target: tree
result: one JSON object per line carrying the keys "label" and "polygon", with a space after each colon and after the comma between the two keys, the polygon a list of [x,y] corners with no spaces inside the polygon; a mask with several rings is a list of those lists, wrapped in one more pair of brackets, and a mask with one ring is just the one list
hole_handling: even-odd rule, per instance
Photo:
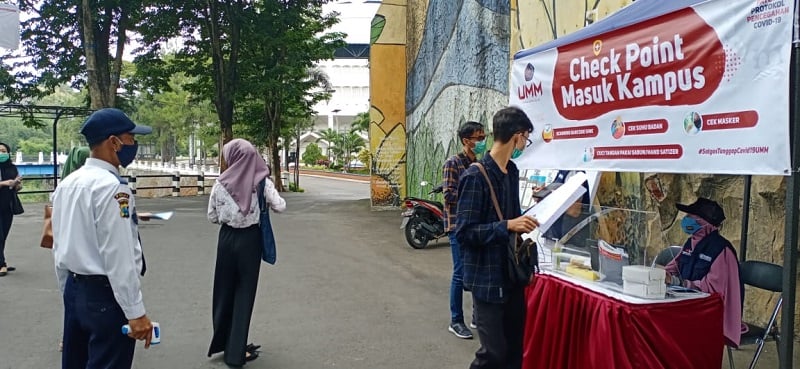
{"label": "tree", "polygon": [[311,166],[316,164],[319,159],[325,158],[319,146],[314,143],[307,144],[307,146],[302,156],[302,160],[306,165]]}
{"label": "tree", "polygon": [[[339,33],[324,33],[338,21],[335,14],[323,15],[321,7],[325,0],[278,0],[253,3],[256,9],[254,20],[242,33],[248,36],[242,38],[241,91],[244,99],[248,102],[243,110],[244,122],[253,125],[264,136],[272,154],[273,168],[281,166],[278,154],[279,140],[285,127],[292,127],[290,122],[292,118],[306,119],[314,114],[313,107],[317,102],[330,98],[330,88],[326,84],[327,76],[313,66],[317,61],[332,58],[336,48],[344,46],[343,35]],[[276,180],[276,188],[281,189],[280,181]]]}
{"label": "tree", "polygon": [[341,151],[340,149],[341,157],[341,162],[345,170],[350,170],[350,164],[352,161],[352,153],[358,153],[365,145],[365,140],[357,133],[353,131],[340,135],[340,139]]}
{"label": "tree", "polygon": [[362,150],[358,152],[357,157],[358,160],[365,165],[366,168],[371,168],[371,164],[373,155],[372,154],[370,150],[366,148],[363,148]]}
{"label": "tree", "polygon": [[363,112],[356,115],[356,116],[351,124],[352,129],[357,132],[368,133],[369,130],[370,118],[369,112]]}
{"label": "tree", "polygon": [[[158,5],[145,8],[145,19],[138,29],[146,46],[144,52],[136,61],[142,68],[138,78],[156,89],[164,87],[166,79],[176,70],[183,71],[186,75],[198,78],[185,86],[188,91],[212,101],[218,118],[221,144],[230,141],[233,137],[234,112],[240,84],[240,59],[243,37],[243,28],[254,28],[254,2],[246,0],[186,0],[182,1],[157,1]],[[161,59],[163,46],[178,36],[184,41],[182,47],[177,51],[174,63],[168,64]],[[220,155],[220,165],[225,165]]]}
{"label": "tree", "polygon": [[[223,143],[232,138],[234,125],[238,123],[247,128],[245,133],[257,138],[262,136],[272,151],[273,167],[279,168],[280,159],[276,154],[287,110],[310,111],[314,103],[327,96],[327,91],[312,91],[317,82],[308,77],[308,71],[316,60],[332,58],[335,48],[343,46],[342,34],[324,34],[325,30],[336,22],[335,15],[321,15],[321,6],[326,0],[221,1],[207,0],[189,0],[178,2],[160,1],[158,6],[146,7],[147,28],[143,23],[139,28],[148,50],[136,62],[143,66],[141,78],[155,86],[163,85],[165,64],[160,58],[162,45],[171,38],[181,36],[185,42],[177,54],[175,65],[188,75],[199,77],[188,89],[202,96],[209,96],[217,110]],[[258,147],[264,142],[254,142]],[[281,189],[280,180],[275,183]]]}
{"label": "tree", "polygon": [[8,99],[19,102],[33,98],[40,98],[49,94],[62,84],[68,83],[74,88],[87,87],[91,109],[117,106],[117,92],[121,82],[122,59],[127,41],[127,32],[135,30],[134,26],[140,19],[144,0],[57,0],[20,0],[19,5],[21,11],[33,15],[21,24],[21,53],[11,52],[0,57],[12,70],[5,70],[0,79],[0,88]]}
{"label": "tree", "polygon": [[37,154],[41,152],[48,156],[52,149],[52,141],[46,138],[36,137],[31,137],[33,138],[24,139],[18,142],[18,150],[28,155]]}
{"label": "tree", "polygon": [[321,137],[317,140],[317,142],[321,141],[325,141],[327,147],[326,154],[328,159],[331,159],[331,152],[332,147],[339,139],[340,133],[331,128],[327,128],[327,129],[320,132],[319,133]]}
{"label": "tree", "polygon": [[[294,183],[299,187],[299,171],[300,149],[300,140],[302,132],[312,127],[313,123],[309,116],[305,116],[293,117],[288,120],[291,126],[287,128],[292,128],[295,145],[294,158],[295,156],[294,177]],[[290,145],[286,144],[287,150]],[[289,140],[284,141],[289,143]]]}
{"label": "tree", "polygon": [[[134,114],[137,120],[154,128],[155,134],[146,138],[160,147],[161,161],[166,162],[173,161],[179,150],[185,148],[187,153],[189,145],[178,145],[177,141],[183,143],[191,140],[198,132],[202,135],[209,123],[216,121],[210,102],[193,94],[182,87],[191,84],[195,78],[188,77],[181,73],[175,73],[170,78],[168,84],[168,90],[151,94],[140,94],[137,99],[137,108]],[[218,140],[218,134],[213,140]],[[203,142],[209,141],[206,137]]]}

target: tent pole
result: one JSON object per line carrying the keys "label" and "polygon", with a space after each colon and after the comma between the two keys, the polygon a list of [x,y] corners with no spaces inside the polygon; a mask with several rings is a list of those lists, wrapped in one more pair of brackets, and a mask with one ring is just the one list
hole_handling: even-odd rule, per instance
{"label": "tent pole", "polygon": [[785,233],[783,281],[783,287],[782,292],[783,300],[780,329],[781,339],[779,345],[779,351],[780,369],[793,369],[793,350],[794,338],[797,267],[798,224],[800,220],[800,181],[797,168],[800,163],[800,132],[798,132],[798,109],[800,109],[800,80],[798,75],[799,71],[797,64],[800,60],[800,49],[796,43],[792,48],[790,63],[790,112],[789,116],[790,120],[791,175],[787,180],[787,189],[785,211]]}
{"label": "tent pole", "polygon": [[740,250],[739,255],[741,263],[746,260],[748,237],[749,221],[750,203],[752,176],[747,174],[744,178],[743,207],[742,214],[742,226],[740,238]]}

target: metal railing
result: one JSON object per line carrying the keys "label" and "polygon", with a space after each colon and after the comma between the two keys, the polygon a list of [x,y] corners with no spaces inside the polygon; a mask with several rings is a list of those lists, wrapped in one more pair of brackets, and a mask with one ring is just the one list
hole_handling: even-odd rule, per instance
{"label": "metal railing", "polygon": [[[161,190],[172,189],[171,195],[174,197],[180,196],[182,188],[192,188],[197,190],[197,195],[204,195],[207,189],[213,185],[213,181],[219,176],[216,174],[182,174],[177,172],[171,174],[167,173],[161,174],[138,174],[122,175],[121,177],[127,180],[133,194],[137,194],[137,191],[148,190]],[[39,194],[50,193],[54,191],[54,176],[50,175],[41,175],[37,176],[25,176],[23,180],[23,187],[18,194]],[[162,185],[138,186],[138,179],[144,178],[167,178],[171,179],[171,185]],[[183,178],[194,178],[196,181],[194,186],[182,184]],[[38,183],[38,186],[32,185],[25,186],[29,183]],[[61,180],[60,175],[58,180]]]}

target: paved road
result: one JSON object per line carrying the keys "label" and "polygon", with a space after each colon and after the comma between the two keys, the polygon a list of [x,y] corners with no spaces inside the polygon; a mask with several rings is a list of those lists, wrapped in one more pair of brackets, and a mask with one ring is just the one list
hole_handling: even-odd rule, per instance
{"label": "paved road", "polygon": [[[278,242],[278,265],[262,264],[257,300],[249,340],[263,345],[262,358],[247,364],[247,368],[313,369],[318,368],[420,368],[466,368],[479,343],[458,339],[447,332],[450,250],[444,242],[420,251],[406,246],[399,228],[399,212],[370,212],[368,205],[368,184],[303,176],[300,184],[307,192],[285,194],[289,210],[272,218]],[[146,223],[140,228],[148,259],[148,273],[144,280],[144,296],[149,316],[162,324],[163,342],[147,351],[138,346],[134,368],[226,368],[220,357],[205,357],[211,333],[210,305],[217,227],[208,223],[205,216],[207,197],[139,199],[140,211],[176,210],[171,221]],[[26,213],[15,220],[7,250],[7,258],[19,270],[0,280],[0,369],[58,368],[60,357],[56,347],[60,338],[62,306],[54,278],[51,253],[37,246],[41,225],[41,204],[27,204]]]}

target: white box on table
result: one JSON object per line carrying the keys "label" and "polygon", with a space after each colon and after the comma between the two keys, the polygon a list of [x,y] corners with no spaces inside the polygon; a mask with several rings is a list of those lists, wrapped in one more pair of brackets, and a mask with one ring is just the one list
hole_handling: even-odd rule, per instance
{"label": "white box on table", "polygon": [[659,282],[655,281],[648,283],[640,283],[623,280],[623,293],[631,295],[646,298],[664,298],[666,291],[666,286],[663,281]]}
{"label": "white box on table", "polygon": [[665,280],[666,273],[664,269],[658,268],[654,268],[640,265],[622,266],[622,277],[623,281],[645,284],[649,284],[657,281],[663,285]]}

